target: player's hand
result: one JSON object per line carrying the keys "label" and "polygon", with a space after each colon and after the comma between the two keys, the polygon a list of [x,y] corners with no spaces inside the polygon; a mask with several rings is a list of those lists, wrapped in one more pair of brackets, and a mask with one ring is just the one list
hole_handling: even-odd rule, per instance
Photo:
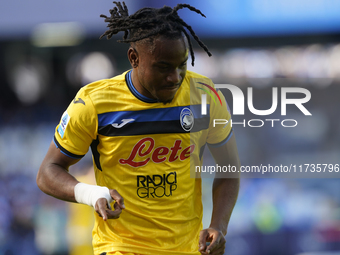
{"label": "player's hand", "polygon": [[[212,228],[209,228],[205,229],[200,232],[199,243],[199,252],[203,255],[208,255],[206,254],[213,255],[223,255],[225,251],[225,245],[226,241],[222,232],[216,229]],[[206,242],[210,242],[210,243],[207,247]]]}
{"label": "player's hand", "polygon": [[110,189],[109,191],[112,198],[115,201],[114,206],[114,210],[111,210],[108,202],[106,198],[102,198],[98,199],[95,206],[95,210],[98,214],[105,221],[108,219],[118,219],[123,209],[125,209],[124,200],[124,198],[114,189]]}

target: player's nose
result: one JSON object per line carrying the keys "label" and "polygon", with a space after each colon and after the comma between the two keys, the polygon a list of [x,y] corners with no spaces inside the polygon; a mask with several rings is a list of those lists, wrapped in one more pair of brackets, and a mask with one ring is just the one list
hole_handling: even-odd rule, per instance
{"label": "player's nose", "polygon": [[170,83],[175,84],[179,84],[182,78],[180,74],[181,74],[181,73],[179,69],[176,69],[174,70],[170,73],[168,74],[167,78],[167,82]]}

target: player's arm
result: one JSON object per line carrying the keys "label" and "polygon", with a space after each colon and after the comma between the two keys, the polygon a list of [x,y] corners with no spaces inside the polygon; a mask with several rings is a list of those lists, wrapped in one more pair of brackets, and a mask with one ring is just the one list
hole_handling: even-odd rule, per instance
{"label": "player's arm", "polygon": [[[239,182],[238,173],[232,173],[229,177],[227,173],[216,173],[213,185],[213,209],[210,227],[201,231],[200,236],[200,248],[201,254],[224,254],[225,246],[225,240],[224,236],[226,235],[229,221],[238,196],[239,186]],[[219,147],[208,146],[216,162],[220,166],[235,166],[238,171],[240,168],[240,163],[236,143],[235,137],[233,134],[227,143]],[[206,241],[211,242],[209,246],[206,246]],[[209,249],[211,253],[208,253]]]}
{"label": "player's arm", "polygon": [[[53,141],[52,141],[38,172],[36,180],[39,188],[45,193],[61,200],[72,202],[78,202],[89,205],[94,207],[96,211],[104,220],[114,218],[118,218],[121,212],[124,207],[124,203],[123,199],[116,190],[108,190],[107,188],[79,183],[74,176],[69,173],[69,167],[79,161],[81,159],[74,159],[63,154],[55,145]],[[114,211],[110,210],[110,206],[109,203],[113,200],[117,201],[115,202]]]}
{"label": "player's arm", "polygon": [[[217,229],[226,235],[229,221],[233,209],[236,202],[239,189],[239,173],[220,172],[216,173],[213,185],[213,207],[212,218],[210,226]],[[229,141],[224,145],[220,147],[209,147],[210,150],[214,158],[216,163],[221,166],[227,166],[234,167],[238,171],[240,168],[240,162],[237,149],[236,140],[234,135],[232,135]]]}
{"label": "player's arm", "polygon": [[38,172],[36,181],[39,188],[45,193],[56,198],[66,201],[72,202],[76,202],[74,194],[74,187],[78,182],[69,172],[69,167],[77,162],[81,159],[74,159],[63,154],[59,150],[52,141],[50,145],[47,153],[40,167]]}

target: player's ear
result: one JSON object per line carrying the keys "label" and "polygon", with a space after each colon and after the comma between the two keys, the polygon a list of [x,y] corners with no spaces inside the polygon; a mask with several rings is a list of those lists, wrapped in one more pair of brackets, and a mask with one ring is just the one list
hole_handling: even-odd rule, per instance
{"label": "player's ear", "polygon": [[128,58],[132,67],[134,68],[138,67],[139,61],[139,57],[138,53],[134,47],[130,46],[130,48],[128,50]]}

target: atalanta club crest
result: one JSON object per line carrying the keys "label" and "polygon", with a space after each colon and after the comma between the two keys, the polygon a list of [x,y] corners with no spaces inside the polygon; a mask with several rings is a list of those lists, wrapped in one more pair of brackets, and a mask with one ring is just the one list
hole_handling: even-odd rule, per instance
{"label": "atalanta club crest", "polygon": [[180,115],[180,120],[182,128],[186,131],[190,131],[192,128],[194,124],[194,117],[192,111],[188,108],[183,108]]}

